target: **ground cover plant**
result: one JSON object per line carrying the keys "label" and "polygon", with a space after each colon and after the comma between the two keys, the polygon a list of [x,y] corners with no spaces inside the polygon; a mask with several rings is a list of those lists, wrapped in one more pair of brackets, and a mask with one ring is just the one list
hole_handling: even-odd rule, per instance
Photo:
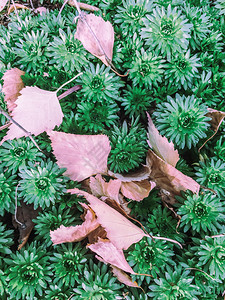
{"label": "ground cover plant", "polygon": [[134,300],[161,299],[177,300],[225,299],[225,164],[224,104],[225,82],[225,0],[191,0],[151,0],[88,0],[82,3],[75,1],[29,1],[12,2],[0,0],[0,171],[0,298],[21,300],[50,299]]}

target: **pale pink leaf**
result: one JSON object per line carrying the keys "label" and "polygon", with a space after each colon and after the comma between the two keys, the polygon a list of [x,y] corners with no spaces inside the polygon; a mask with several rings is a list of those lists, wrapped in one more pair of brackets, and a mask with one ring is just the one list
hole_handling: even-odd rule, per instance
{"label": "pale pink leaf", "polygon": [[118,268],[115,266],[111,265],[112,271],[115,277],[117,277],[118,280],[122,283],[128,286],[133,287],[139,288],[143,289],[140,286],[139,287],[136,281],[132,281],[132,278],[127,274],[119,268]]}
{"label": "pale pink leaf", "polygon": [[124,254],[122,250],[118,250],[113,243],[106,239],[103,239],[99,238],[98,242],[87,246],[91,250],[96,253],[103,259],[105,263],[108,263],[117,267],[121,269],[126,272],[128,272],[132,274],[136,274],[135,273],[129,265],[124,256]]}
{"label": "pale pink leaf", "polygon": [[53,152],[57,160],[58,164],[61,168],[67,168],[65,174],[73,180],[77,181],[81,181],[91,176],[99,173],[103,174],[107,172],[107,160],[111,149],[109,140],[106,135],[82,135],[70,134],[62,132],[56,132],[52,131],[49,135],[52,143]]}
{"label": "pale pink leaf", "polygon": [[57,229],[53,231],[50,231],[50,233],[51,239],[54,245],[63,243],[68,242],[77,242],[82,240],[85,238],[93,231],[98,227],[99,227],[99,223],[97,221],[94,212],[89,209],[87,205],[83,204],[82,205],[83,207],[87,209],[85,217],[85,220],[81,225],[66,227],[62,225]]}
{"label": "pale pink leaf", "polygon": [[[52,130],[56,126],[58,126],[62,123],[63,115],[56,93],[40,89],[37,87],[26,87],[20,91],[21,94],[15,102],[17,106],[13,109],[12,115],[13,119],[20,125],[29,132],[35,135],[39,135],[41,133],[45,131]],[[11,124],[7,133],[3,140],[18,138],[26,135],[26,133],[16,125],[14,123]]]}
{"label": "pale pink leaf", "polygon": [[144,181],[136,182],[137,181],[129,182],[122,182],[121,187],[121,192],[126,198],[137,201],[140,201],[147,197],[148,197],[150,191],[154,188],[156,184],[147,180],[142,180]]}
{"label": "pale pink leaf", "polygon": [[11,69],[6,71],[3,76],[2,78],[3,80],[3,86],[2,90],[5,95],[5,97],[4,99],[7,105],[8,111],[11,112],[16,106],[15,102],[20,94],[20,91],[24,88],[24,84],[22,80],[21,76],[25,74],[25,72],[17,68],[13,68]]}
{"label": "pale pink leaf", "polygon": [[147,157],[147,165],[149,166],[150,172],[150,178],[155,182],[157,186],[163,189],[164,189],[173,195],[179,195],[181,191],[191,190],[194,193],[198,193],[200,188],[199,184],[194,180],[192,178],[185,175],[176,169],[171,165],[167,163],[155,154],[152,150],[148,150]]}
{"label": "pale pink leaf", "polygon": [[121,185],[121,181],[117,179],[110,179],[109,182],[106,182],[99,173],[95,177],[91,177],[90,180],[90,185],[91,191],[93,195],[98,197],[105,196],[118,202],[119,202],[119,193]]}
{"label": "pale pink leaf", "polygon": [[141,240],[146,234],[138,227],[132,223],[125,217],[105,203],[94,196],[84,191],[80,190],[76,188],[67,191],[71,193],[71,194],[75,194],[84,196],[90,204],[89,206],[93,209],[97,217],[97,220],[107,232],[107,238],[114,244],[117,249],[128,249],[132,244],[137,242]]}
{"label": "pale pink leaf", "polygon": [[151,118],[149,114],[147,112],[148,122],[148,140],[151,147],[157,155],[163,159],[165,161],[175,167],[179,159],[179,155],[177,150],[174,149],[174,145],[172,142],[168,142],[167,138],[160,135]]}
{"label": "pale pink leaf", "polygon": [[146,166],[142,166],[139,170],[132,172],[127,173],[129,174],[125,174],[113,173],[113,172],[109,170],[108,173],[110,176],[118,179],[123,182],[140,181],[147,179],[149,176],[149,168]]}
{"label": "pale pink leaf", "polygon": [[3,10],[6,5],[8,1],[9,0],[0,0],[0,12]]}
{"label": "pale pink leaf", "polygon": [[85,49],[95,56],[99,58],[103,63],[109,66],[109,59],[111,62],[112,58],[114,41],[114,31],[113,27],[109,21],[105,21],[99,16],[95,16],[93,13],[84,15],[85,21],[82,19],[78,19],[77,30],[74,37],[81,41]]}

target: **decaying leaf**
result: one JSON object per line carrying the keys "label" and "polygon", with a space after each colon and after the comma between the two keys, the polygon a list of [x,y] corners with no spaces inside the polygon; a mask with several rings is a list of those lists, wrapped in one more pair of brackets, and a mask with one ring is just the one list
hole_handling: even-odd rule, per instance
{"label": "decaying leaf", "polygon": [[112,265],[112,267],[111,265],[112,271],[114,275],[115,276],[116,276],[119,281],[124,284],[131,287],[141,288],[142,289],[140,286],[139,287],[136,281],[132,281],[131,277],[119,268],[116,268],[118,267]]}
{"label": "decaying leaf", "polygon": [[151,118],[149,114],[147,112],[148,122],[148,139],[150,146],[156,154],[169,164],[175,167],[179,159],[179,155],[177,150],[174,149],[174,145],[172,142],[168,142],[167,138],[160,135]]}
{"label": "decaying leaf", "polygon": [[29,9],[29,8],[24,5],[17,3],[16,2],[14,7],[13,3],[12,6],[11,4],[8,10],[8,14],[12,13],[15,9],[16,6],[16,8],[17,10],[22,9],[30,10]]}
{"label": "decaying leaf", "polygon": [[54,245],[63,243],[68,242],[77,242],[83,240],[89,233],[93,231],[98,227],[99,227],[99,223],[97,221],[94,213],[87,205],[83,204],[82,205],[86,210],[85,220],[81,225],[66,227],[62,225],[57,229],[53,231],[50,231],[50,233],[51,239]]}
{"label": "decaying leaf", "polygon": [[109,183],[105,181],[100,174],[98,174],[94,177],[91,177],[90,180],[90,185],[91,191],[93,195],[98,197],[105,196],[118,202],[119,202],[119,193],[121,185],[121,181],[117,179],[110,179]]}
{"label": "decaying leaf", "polygon": [[8,111],[11,112],[16,106],[15,102],[20,94],[20,91],[24,88],[24,84],[22,80],[21,75],[23,75],[26,73],[17,68],[13,68],[11,69],[6,71],[3,76],[3,86],[2,90],[5,95],[5,97],[4,99],[7,105]]}
{"label": "decaying leaf", "polygon": [[[56,93],[40,89],[37,87],[26,87],[20,91],[21,94],[15,102],[17,106],[13,109],[12,115],[13,119],[30,133],[37,135],[45,131],[52,130],[56,126],[58,126],[62,123],[63,115]],[[26,135],[26,133],[16,125],[13,123],[9,128],[6,136],[4,137],[2,142],[9,139],[19,138]]]}
{"label": "decaying leaf", "polygon": [[8,1],[9,0],[0,0],[0,12],[3,10],[6,5]]}
{"label": "decaying leaf", "polygon": [[36,210],[34,210],[34,208],[33,204],[26,204],[23,202],[21,202],[21,206],[18,207],[17,210],[16,216],[18,221],[26,226],[23,227],[19,224],[16,221],[14,217],[13,220],[13,226],[19,230],[19,243],[18,250],[20,250],[26,243],[34,226],[34,224],[32,220],[36,218],[38,214],[41,210],[40,208]]}
{"label": "decaying leaf", "polygon": [[109,21],[104,21],[101,16],[96,16],[92,14],[86,14],[81,18],[79,18],[77,26],[77,30],[74,37],[81,41],[85,49],[95,56],[99,58],[106,66],[109,66],[112,60],[114,40],[114,31],[113,27]]}
{"label": "decaying leaf", "polygon": [[212,129],[216,132],[217,132],[221,124],[225,117],[225,112],[214,110],[216,109],[208,108],[208,112],[209,111],[206,116],[211,118],[210,123],[212,127]]}
{"label": "decaying leaf", "polygon": [[108,173],[110,176],[118,179],[122,181],[123,182],[140,181],[147,179],[149,176],[149,170],[148,166],[142,166],[139,170],[132,172],[123,175],[118,173],[113,173],[113,172],[109,170]]}
{"label": "decaying leaf", "polygon": [[122,250],[118,250],[112,242],[111,242],[107,239],[103,239],[99,238],[98,242],[87,246],[91,250],[96,253],[103,259],[105,263],[108,263],[117,267],[118,268],[122,269],[123,271],[128,272],[132,274],[136,274],[135,273],[129,265],[124,256],[124,254]]}
{"label": "decaying leaf", "polygon": [[65,174],[71,178],[72,180],[81,181],[89,177],[99,173],[103,174],[107,172],[107,160],[109,153],[111,149],[109,140],[106,135],[82,135],[70,134],[62,132],[51,132],[49,134],[52,144],[53,152],[57,160],[59,166],[63,168],[67,168]]}
{"label": "decaying leaf", "polygon": [[85,197],[90,204],[89,205],[93,210],[97,216],[97,220],[107,232],[107,238],[114,244],[116,248],[120,250],[124,249],[125,250],[129,248],[132,244],[137,242],[141,240],[146,234],[138,227],[132,223],[125,217],[105,203],[94,196],[84,191],[75,188],[75,189],[68,190],[69,193],[74,194],[81,195]]}
{"label": "decaying leaf", "polygon": [[[94,12],[95,11],[99,11],[99,8],[96,7],[85,3],[77,2],[78,5],[80,9],[81,9]],[[69,0],[68,3],[70,5],[74,7],[76,7],[75,2],[73,0]]]}
{"label": "decaying leaf", "polygon": [[147,157],[147,165],[149,166],[150,172],[150,178],[155,182],[157,186],[169,192],[172,196],[177,195],[179,195],[181,191],[191,190],[194,193],[198,193],[200,187],[198,183],[190,177],[187,176],[182,173],[156,155],[152,150],[148,150]]}
{"label": "decaying leaf", "polygon": [[137,201],[140,201],[147,197],[148,197],[149,193],[156,185],[154,182],[150,182],[147,180],[143,180],[139,182],[134,181],[132,182],[122,182],[121,187],[121,191],[123,195],[129,199]]}

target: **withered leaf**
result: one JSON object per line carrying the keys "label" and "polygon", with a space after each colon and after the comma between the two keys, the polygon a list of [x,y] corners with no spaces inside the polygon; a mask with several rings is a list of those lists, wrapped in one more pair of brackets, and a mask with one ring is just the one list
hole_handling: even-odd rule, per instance
{"label": "withered leaf", "polygon": [[147,180],[143,180],[139,182],[134,181],[130,182],[122,182],[121,185],[121,193],[126,197],[129,199],[137,201],[140,201],[147,197],[148,197],[149,193],[156,185],[154,182],[150,182]]}
{"label": "withered leaf", "polygon": [[221,111],[218,111],[214,109],[210,108],[208,108],[208,113],[206,115],[212,119],[209,121],[212,126],[213,130],[217,132],[221,124],[225,117],[225,112]]}
{"label": "withered leaf", "polygon": [[147,179],[149,176],[149,170],[148,166],[143,166],[138,170],[134,171],[127,174],[125,174],[113,173],[113,172],[109,170],[108,173],[110,176],[118,179],[122,181],[123,182],[140,181]]}
{"label": "withered leaf", "polygon": [[111,265],[112,271],[114,275],[115,276],[116,276],[119,281],[124,284],[131,287],[141,288],[142,289],[140,286],[139,287],[136,281],[132,281],[132,278],[127,274],[119,268],[118,268],[115,266]]}

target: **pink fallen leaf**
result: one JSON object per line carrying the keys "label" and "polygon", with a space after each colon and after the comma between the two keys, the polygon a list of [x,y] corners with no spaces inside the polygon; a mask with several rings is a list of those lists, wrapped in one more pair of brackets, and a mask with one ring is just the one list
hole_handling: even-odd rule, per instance
{"label": "pink fallen leaf", "polygon": [[142,166],[139,170],[125,174],[113,173],[113,172],[109,170],[108,173],[110,176],[118,179],[122,181],[123,182],[140,181],[147,179],[149,176],[149,170],[148,166]]}
{"label": "pink fallen leaf", "polygon": [[86,14],[82,18],[79,18],[77,26],[77,30],[74,37],[81,41],[85,49],[95,56],[99,58],[105,65],[109,66],[112,59],[114,40],[114,31],[113,27],[109,21],[104,21],[101,16],[96,16],[92,13],[90,14]]}
{"label": "pink fallen leaf", "polygon": [[3,10],[6,5],[8,1],[9,0],[0,0],[0,12]]}
{"label": "pink fallen leaf", "polygon": [[179,159],[179,155],[177,150],[174,149],[174,145],[173,143],[168,141],[167,138],[160,135],[151,118],[149,114],[147,112],[148,122],[148,139],[150,146],[156,154],[160,157],[165,161],[175,167]]}
{"label": "pink fallen leaf", "polygon": [[[56,93],[40,89],[37,87],[26,87],[20,91],[21,94],[15,102],[17,106],[13,109],[12,115],[13,119],[20,125],[32,134],[37,135],[45,131],[52,130],[56,126],[58,126],[62,123],[63,115]],[[10,126],[6,136],[3,139],[3,141],[10,139],[19,138],[26,135],[26,133],[16,125],[13,122]]]}
{"label": "pink fallen leaf", "polygon": [[82,135],[70,134],[62,132],[56,132],[52,131],[49,135],[52,143],[53,152],[57,160],[58,165],[62,168],[67,168],[65,174],[73,180],[77,181],[81,181],[91,176],[99,173],[103,174],[107,172],[107,160],[111,149],[109,140],[106,135]]}
{"label": "pink fallen leaf", "polygon": [[139,182],[134,181],[132,182],[122,182],[121,187],[121,192],[126,198],[137,201],[140,201],[147,197],[148,197],[149,193],[156,185],[154,182],[150,182],[147,180],[143,180]]}
{"label": "pink fallen leaf", "polygon": [[97,216],[97,220],[107,232],[107,238],[114,244],[116,248],[120,250],[124,249],[125,250],[129,248],[132,244],[137,242],[141,240],[146,234],[138,227],[132,223],[125,217],[117,211],[105,203],[94,196],[84,191],[75,188],[75,189],[68,190],[69,193],[74,194],[81,195],[85,197],[90,204],[89,205],[93,210]]}
{"label": "pink fallen leaf", "polygon": [[132,278],[127,274],[119,268],[116,268],[118,267],[112,265],[112,267],[111,265],[112,271],[115,277],[117,277],[118,280],[122,283],[128,286],[133,287],[140,288],[142,289],[137,283],[136,281],[132,281]]}
{"label": "pink fallen leaf", "polygon": [[85,221],[80,225],[67,227],[66,228],[63,224],[57,229],[53,231],[50,231],[50,233],[51,239],[54,245],[63,243],[68,242],[77,242],[82,240],[85,238],[93,231],[98,227],[99,227],[99,224],[96,219],[95,215],[92,210],[90,210],[88,206],[84,204],[81,205],[86,209]]}
{"label": "pink fallen leaf", "polygon": [[190,177],[185,175],[166,162],[156,155],[153,151],[149,150],[148,149],[147,158],[147,165],[149,166],[150,172],[150,178],[155,182],[157,186],[163,189],[164,189],[173,195],[179,195],[181,191],[191,190],[194,193],[198,193],[200,188],[200,185],[194,180]]}
{"label": "pink fallen leaf", "polygon": [[128,272],[132,274],[136,274],[135,273],[129,265],[124,256],[124,254],[122,250],[118,250],[112,242],[111,242],[107,239],[103,239],[99,238],[98,242],[87,246],[90,249],[103,259],[105,263],[108,263],[117,267],[121,269],[126,272]]}
{"label": "pink fallen leaf", "polygon": [[118,202],[119,202],[119,193],[121,185],[121,181],[117,179],[110,179],[109,182],[106,182],[99,173],[95,177],[91,177],[90,180],[90,185],[91,191],[93,195],[98,197],[105,196]]}
{"label": "pink fallen leaf", "polygon": [[4,99],[7,105],[8,111],[11,112],[16,106],[15,102],[20,94],[20,91],[24,88],[24,84],[22,80],[21,76],[25,74],[25,72],[17,68],[13,68],[11,69],[6,71],[3,76],[3,86],[2,90],[5,95],[5,97]]}

